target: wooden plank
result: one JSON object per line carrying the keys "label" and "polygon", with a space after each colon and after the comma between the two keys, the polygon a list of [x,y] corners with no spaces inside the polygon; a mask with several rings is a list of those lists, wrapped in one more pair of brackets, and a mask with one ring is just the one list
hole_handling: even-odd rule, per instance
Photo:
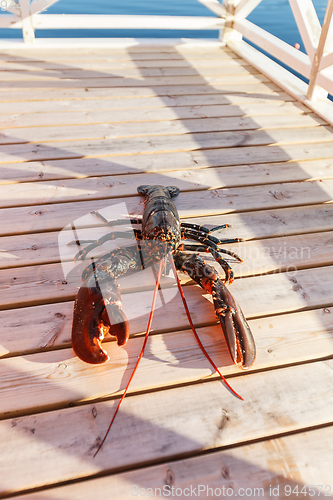
{"label": "wooden plank", "polygon": [[[201,151],[122,156],[120,163],[117,158],[110,157],[96,158],[78,158],[41,161],[1,163],[0,183],[5,184],[17,182],[64,179],[72,178],[79,179],[89,177],[93,171],[94,176],[108,176],[111,171],[113,175],[149,172],[164,172],[169,182],[169,176],[175,179],[177,178],[176,169],[188,169],[197,170],[208,167],[244,166],[244,170],[239,170],[240,175],[244,175],[246,171],[253,170],[253,177],[258,169],[263,175],[261,179],[266,175],[269,180],[268,161],[272,162],[272,168],[277,167],[276,175],[290,166],[292,175],[288,179],[303,180],[312,178],[311,164],[318,165],[318,176],[322,178],[329,177],[332,166],[332,147],[330,143],[311,143],[304,145],[298,144],[278,146],[247,146],[225,149],[217,149]],[[222,170],[223,176],[229,177],[228,170]],[[164,180],[160,176],[159,181],[163,184]],[[245,182],[250,182],[248,176]],[[283,176],[280,180],[287,180]],[[182,189],[187,185],[183,184]],[[314,160],[318,158],[323,160]]]}
{"label": "wooden plank", "polygon": [[121,63],[134,62],[138,64],[151,61],[162,61],[167,63],[170,61],[187,61],[195,63],[203,59],[207,60],[218,61],[222,60],[227,63],[233,60],[240,64],[243,60],[232,51],[226,47],[217,49],[211,47],[207,50],[202,50],[198,47],[198,52],[188,51],[182,52],[179,47],[171,49],[163,47],[159,50],[146,49],[145,51],[136,51],[134,46],[129,50],[118,50],[114,47],[110,50],[101,48],[97,51],[88,51],[83,48],[79,52],[71,48],[70,52],[60,48],[52,50],[43,50],[41,47],[35,50],[24,49],[24,54],[17,51],[10,51],[2,49],[0,60],[5,63],[21,63],[25,64],[40,63],[75,65],[111,63],[116,65]]}
{"label": "wooden plank", "polygon": [[272,93],[273,97],[280,97],[280,87],[271,83],[256,83],[252,84],[248,82],[244,83],[234,82],[230,90],[230,84],[214,84],[214,87],[202,81],[197,85],[166,85],[165,81],[163,85],[157,86],[139,86],[135,85],[131,87],[120,86],[112,88],[112,93],[108,88],[96,88],[84,86],[84,88],[69,89],[65,88],[49,88],[45,90],[41,88],[37,90],[30,87],[28,92],[19,88],[5,89],[0,89],[0,101],[12,101],[19,100],[24,101],[64,99],[81,99],[110,98],[111,93],[114,98],[123,97],[128,97],[169,96],[195,95],[228,94],[235,95],[235,93],[254,93],[263,94],[259,97],[266,97]]}
{"label": "wooden plank", "polygon": [[[246,315],[247,309],[244,301],[256,302],[255,298],[257,293],[257,302],[252,307],[250,315],[261,315],[286,311],[330,304],[333,300],[329,285],[327,284],[328,290],[322,290],[323,286],[320,282],[327,282],[327,275],[331,272],[329,267],[300,271],[295,270],[295,265],[298,248],[300,254],[311,266],[311,247],[303,246],[290,249],[290,257],[284,256],[285,246],[281,248],[273,245],[267,247],[273,254],[277,252],[282,254],[282,259],[287,265],[283,267],[289,272],[282,274],[249,277],[245,280],[238,280],[233,286],[233,292],[243,306]],[[64,267],[57,263],[52,264],[22,267],[11,269],[4,269],[0,271],[1,295],[1,309],[29,306],[74,299],[78,288],[82,284],[81,275],[86,263],[74,266],[70,263]],[[123,293],[131,293],[144,288],[154,287],[155,279],[150,270],[150,269],[131,275],[119,278],[119,283]],[[262,262],[259,251],[259,258],[253,259],[247,259],[243,266],[243,271],[238,271],[237,266],[233,265],[236,274],[251,275],[255,273],[256,266],[265,273],[265,266]],[[173,277],[162,279],[162,285],[168,287],[174,285]],[[276,269],[277,265],[269,253],[267,266]],[[327,239],[325,243],[331,249],[332,239]],[[313,281],[309,284],[307,276],[311,277]],[[268,251],[265,247],[262,251],[263,255]],[[301,276],[301,284],[295,276]],[[291,297],[291,291],[297,292]]]}
{"label": "wooden plank", "polygon": [[[294,103],[279,103],[270,105],[268,101],[262,104],[235,106],[237,105],[209,105],[165,107],[158,107],[149,109],[145,108],[138,108],[112,109],[112,101],[108,101],[110,108],[104,103],[104,109],[100,109],[91,111],[84,110],[73,110],[71,106],[69,111],[68,106],[71,104],[66,100],[67,106],[61,106],[57,105],[58,108],[56,112],[45,111],[39,112],[8,114],[0,119],[0,128],[12,127],[43,126],[88,124],[97,123],[138,122],[172,120],[186,120],[196,118],[202,119],[216,117],[234,117],[250,115],[254,116],[269,115],[301,115],[308,114],[308,110],[304,107],[294,105]],[[101,101],[93,101],[98,103],[101,107]],[[323,122],[319,120],[313,124]],[[85,108],[85,102],[82,107]]]}
{"label": "wooden plank", "polygon": [[[67,49],[62,46],[43,48],[39,42],[39,46],[35,48],[24,46],[18,43],[16,48],[7,48],[2,43],[1,60],[9,62],[36,62],[40,61],[61,62],[68,62],[72,63],[88,61],[107,61],[115,62],[125,60],[141,60],[160,59],[164,60],[179,59],[201,59],[205,58],[218,59],[241,59],[234,52],[227,47],[213,47],[208,45],[204,48],[197,45],[193,50],[183,49],[180,45],[177,47],[158,46],[152,47],[146,46],[145,50],[137,50],[137,46],[133,46],[125,48],[113,46],[114,47],[100,46],[96,49],[82,46],[78,48],[74,46],[75,40],[73,44],[68,43]],[[126,43],[126,39],[120,41]],[[67,50],[70,44],[70,52]]]}
{"label": "wooden plank", "polygon": [[[242,211],[266,209],[273,209],[309,204],[328,203],[332,201],[332,183],[329,179],[324,182],[317,181],[280,184],[273,184],[251,187],[218,189],[198,192],[194,198],[192,193],[181,193],[174,201],[181,217],[190,217],[214,215],[238,211]],[[63,228],[72,221],[75,221],[76,227],[82,227],[82,221],[76,221],[80,217],[85,216],[84,225],[96,225],[96,218],[89,214],[93,210],[105,209],[102,213],[111,220],[115,217],[115,206],[121,206],[123,211],[127,210],[129,215],[142,214],[143,198],[137,197],[117,198],[113,201],[105,197],[101,200],[97,200],[39,205],[1,209],[0,230],[3,236],[15,234],[56,230]]]}
{"label": "wooden plank", "polygon": [[121,123],[114,124],[108,122],[89,125],[85,124],[48,126],[38,126],[1,129],[0,144],[10,144],[42,142],[56,141],[92,139],[116,139],[124,137],[165,136],[177,134],[189,134],[226,131],[225,132],[249,130],[265,130],[301,128],[311,128],[311,132],[317,127],[327,123],[315,115],[304,115],[294,114],[292,115],[274,115],[250,117],[240,117],[196,118],[185,120],[174,120]]}
{"label": "wooden plank", "polygon": [[[107,426],[117,401],[88,405],[14,419],[10,419],[0,422],[2,450],[0,459],[3,476],[1,491],[3,495],[47,484],[95,475],[104,471],[110,472],[141,465],[147,465],[157,460],[167,460],[208,450],[297,430],[302,430],[331,422],[333,405],[331,388],[332,382],[332,361],[326,361],[272,371],[233,378],[234,389],[247,396],[245,402],[238,400],[226,390],[219,381],[198,385],[131,397],[124,401],[119,418],[115,420],[113,430],[101,451],[94,459],[92,457]],[[279,401],[278,409],[275,401]]]}
{"label": "wooden plank", "polygon": [[[233,225],[226,232],[222,231],[216,232],[216,236],[232,238],[240,237],[251,240],[255,237],[261,241],[254,240],[259,249],[251,252],[247,250],[250,246],[248,242],[240,244],[236,251],[243,256],[245,265],[251,263],[254,258],[262,258],[260,265],[269,265],[270,270],[276,269],[276,265],[285,266],[284,258],[292,254],[293,261],[288,263],[304,267],[307,258],[314,258],[314,262],[326,263],[330,255],[330,237],[332,226],[332,219],[333,205],[325,204],[306,207],[289,208],[205,217],[189,219],[192,223],[206,224],[209,228],[227,223]],[[5,237],[0,237],[0,268],[3,269],[33,265],[59,262],[58,232],[47,232]],[[305,242],[301,244],[297,253],[292,234],[305,234]],[[92,235],[96,238],[104,233],[106,229],[95,227]],[[238,275],[244,272],[238,263],[234,269]],[[271,253],[274,255],[275,262],[267,262]],[[236,250],[235,244],[222,246]],[[261,240],[261,238],[273,238],[272,240]],[[281,248],[280,253],[275,250]],[[310,247],[310,251],[304,249]],[[321,235],[320,231],[325,231]]]}
{"label": "wooden plank", "polygon": [[333,232],[329,232],[291,236],[284,238],[278,238],[264,239],[259,241],[244,242],[227,246],[242,258],[244,262],[241,265],[235,264],[235,276],[247,276],[254,274],[274,272],[278,272],[284,270],[291,272],[297,269],[331,264],[331,260],[333,240]]}
{"label": "wooden plank", "polygon": [[66,79],[90,79],[133,78],[172,77],[183,77],[201,76],[204,78],[214,76],[223,76],[227,78],[233,75],[240,75],[246,77],[252,74],[257,76],[260,74],[250,66],[225,66],[221,63],[210,67],[194,68],[190,66],[172,68],[174,67],[138,68],[116,68],[112,67],[98,70],[64,68],[60,68],[55,71],[44,71],[38,69],[34,71],[18,70],[14,70],[8,69],[0,71],[0,82],[15,81],[24,81],[28,82],[33,81],[56,81]]}
{"label": "wooden plank", "polygon": [[[25,46],[21,52],[12,47],[6,46],[2,49],[4,54],[20,55],[21,53],[35,56],[39,54],[44,56],[48,55],[58,57],[66,57],[73,59],[96,54],[105,56],[112,55],[121,55],[131,53],[143,54],[164,53],[172,53],[191,54],[206,53],[213,54],[220,53],[232,54],[233,52],[221,42],[217,40],[208,39],[156,38],[145,39],[141,38],[139,44],[136,38],[131,38],[125,39],[120,38],[110,41],[110,45],[94,45],[92,41],[91,46],[78,46],[74,43],[70,46],[71,50],[69,54],[67,45],[47,43],[47,39],[43,39],[45,44],[37,44],[34,46]],[[101,39],[97,39],[97,44],[100,40]],[[21,45],[17,46],[22,49]],[[71,39],[65,39],[66,41]]]}
{"label": "wooden plank", "polygon": [[325,160],[315,160],[307,162],[299,163],[293,162],[238,166],[182,170],[175,170],[166,174],[157,172],[142,173],[73,179],[67,179],[53,181],[49,180],[37,182],[21,182],[19,169],[17,174],[18,183],[0,185],[0,208],[15,206],[36,205],[50,203],[88,200],[95,199],[114,198],[137,195],[137,186],[148,184],[163,184],[167,183],[178,186],[181,191],[198,191],[218,189],[229,187],[245,186],[295,181],[309,181],[333,178],[333,165]]}
{"label": "wooden plank", "polygon": [[[71,333],[74,301],[19,308],[13,316],[13,310],[6,310],[0,311],[1,322],[0,327],[0,357],[7,357],[34,352],[42,352],[47,349],[71,346]],[[330,307],[280,316],[256,319],[249,319],[252,331],[257,343],[262,335],[271,335],[266,343],[272,342],[269,353],[271,363],[277,364],[282,363],[286,356],[286,347],[293,361],[308,359],[305,355],[319,358],[325,356],[326,340],[319,340],[332,333],[331,323],[333,315]],[[186,297],[194,324],[198,327],[204,325],[212,325],[202,331],[217,332],[218,338],[222,338],[220,326],[216,324],[216,319],[212,305],[207,303],[199,286],[186,286]],[[175,296],[173,300],[166,302],[164,306],[156,309],[152,326],[152,333],[158,333],[188,328],[188,321],[179,298]],[[147,325],[151,293],[145,305],[144,312],[140,315],[136,315],[138,309],[124,296],[126,303],[125,307],[129,318],[131,337],[145,331]],[[249,296],[243,299],[241,307],[246,310],[247,317],[251,316],[253,305]],[[256,367],[268,349],[267,344],[262,344],[262,352],[257,358]],[[226,371],[230,361],[228,357],[221,362],[221,366]],[[297,329],[302,332],[303,340],[296,341],[297,335]],[[289,351],[289,343],[297,343],[297,349]],[[288,339],[281,333],[284,328],[288,333]],[[30,330],[27,336],[27,325],[34,325]],[[104,346],[115,350],[115,345]],[[307,348],[308,342],[312,349]],[[127,346],[132,346],[132,340]]]}
{"label": "wooden plank", "polygon": [[230,214],[211,217],[189,218],[187,222],[195,222],[200,220],[200,223],[212,227],[225,223],[230,223],[233,227],[228,229],[228,236],[235,237],[240,236],[246,239],[259,238],[297,234],[307,234],[318,231],[326,231],[332,229],[332,215],[333,205],[327,204],[303,206],[292,208],[287,208],[249,212],[245,212],[237,214]]}
{"label": "wooden plank", "polygon": [[[20,358],[16,357],[2,359],[0,370],[1,396],[1,415],[7,418],[22,415],[29,411],[34,412],[67,407],[69,403],[73,404],[82,401],[92,401],[109,396],[116,397],[125,387],[135,365],[143,341],[142,337],[131,339],[125,348],[117,346],[116,342],[105,342],[104,346],[111,360],[99,367],[87,364],[76,357],[71,348],[25,355]],[[333,337],[333,309],[318,310],[257,320],[250,320],[249,324],[255,336],[257,348],[257,358],[253,369],[258,370],[270,367],[326,358],[329,352]],[[141,392],[168,386],[182,385],[211,377],[218,378],[211,366],[203,356],[191,330],[183,330],[154,335],[150,337],[145,354],[141,362],[140,367],[129,389],[129,393]],[[240,375],[239,367],[232,363],[219,325],[198,329],[198,334],[207,351],[224,375],[236,374]],[[147,322],[147,314],[133,321],[144,330]],[[164,320],[171,311],[170,305],[164,315]],[[163,363],[168,369],[161,370]],[[160,313],[158,323],[163,319]],[[178,307],[175,312],[179,316]]]}
{"label": "wooden plank", "polygon": [[[143,155],[151,153],[162,153],[217,148],[228,148],[263,145],[281,145],[295,143],[303,143],[327,142],[332,144],[333,138],[331,127],[320,126],[313,128],[275,129],[266,130],[198,133],[179,135],[134,137],[128,138],[114,138],[107,133],[103,139],[95,139],[59,141],[51,141],[39,142],[37,135],[34,143],[20,144],[20,139],[16,138],[17,142],[0,146],[0,159],[1,163],[72,158],[85,157],[121,156],[130,154]],[[11,136],[15,137],[16,130]]]}
{"label": "wooden plank", "polygon": [[127,500],[129,496],[141,493],[149,494],[150,498],[161,498],[160,492],[166,496],[170,493],[187,495],[200,493],[200,498],[212,498],[211,494],[220,495],[224,494],[242,496],[246,493],[259,496],[265,500],[271,500],[271,496],[295,491],[295,495],[302,490],[312,496],[323,498],[331,497],[331,473],[327,458],[332,453],[333,426],[322,428],[318,429],[225,450],[176,461],[172,461],[149,467],[76,483],[26,495],[16,496],[17,500],[61,500],[81,500],[83,489],[86,496],[90,498],[97,495],[100,500],[109,500],[111,490],[113,500]]}
{"label": "wooden plank", "polygon": [[[244,261],[243,265],[237,263],[236,276],[244,276],[286,269],[290,266],[304,267],[330,264],[331,244],[332,236],[331,232],[318,233],[318,226],[311,226],[315,234],[311,235],[292,236],[265,240],[246,242],[239,244],[234,243],[230,245],[224,243],[223,247],[228,248],[241,256]],[[59,262],[59,250],[61,254],[61,259],[72,261],[77,249],[69,249],[60,245],[58,241],[59,233],[41,233],[11,237],[1,237],[0,267],[4,269],[23,266]],[[111,229],[105,227],[95,227],[80,231],[79,238],[84,239],[98,239]],[[119,243],[119,239],[117,243],[109,243],[110,247],[107,245],[95,250],[96,255],[103,255]],[[236,231],[227,230],[214,233],[223,239],[235,236]],[[210,228],[217,218],[211,218],[208,225]],[[238,234],[246,236],[246,231]],[[196,222],[201,223],[200,218]]]}
{"label": "wooden plank", "polygon": [[53,79],[47,80],[40,77],[34,80],[18,80],[12,79],[8,81],[0,81],[0,89],[41,89],[39,88],[48,89],[69,89],[86,87],[91,88],[99,88],[130,87],[145,87],[164,86],[168,85],[172,86],[185,85],[187,86],[205,84],[216,85],[236,83],[244,83],[253,84],[261,82],[270,82],[268,78],[258,73],[254,75],[249,74],[243,75],[238,75],[204,76],[199,75],[191,76],[177,76],[149,77],[139,76],[131,78],[119,77],[111,78],[107,77],[103,78],[87,78],[77,79],[73,78],[61,79]]}
{"label": "wooden plank", "polygon": [[[176,107],[180,109],[167,111],[171,112],[178,112],[177,116],[182,117],[182,112],[186,113],[185,106],[190,113],[191,105],[202,109],[205,115],[209,112],[208,105],[211,109],[210,114],[216,107],[221,115],[229,116],[228,113],[232,113],[236,116],[247,114],[265,114],[265,107],[269,109],[275,108],[275,112],[296,113],[298,109],[305,113],[309,109],[299,103],[290,104],[291,99],[287,94],[273,95],[267,98],[244,93],[228,94],[228,96],[218,94],[173,96],[126,98],[117,98],[83,99],[76,99],[28,101],[0,102],[0,112],[10,116],[5,116],[2,120],[15,120],[20,119],[19,123],[26,118],[23,113],[32,114],[37,117],[44,115],[45,120],[49,112],[66,112],[70,117],[73,112],[75,117],[78,112],[98,110],[100,114],[105,110],[113,109],[113,119],[120,118],[123,109],[131,109],[134,114],[142,112],[142,119],[144,110],[147,114],[154,112],[147,108],[158,108],[161,113],[166,113],[167,107]],[[12,113],[20,113],[14,117]],[[197,112],[202,111],[197,108]]]}
{"label": "wooden plank", "polygon": [[22,54],[12,50],[1,50],[1,61],[26,62],[54,61],[65,62],[92,61],[94,62],[99,61],[112,62],[132,60],[136,61],[149,60],[176,60],[219,59],[233,59],[240,60],[239,56],[227,47],[221,47],[215,48],[211,46],[205,48],[197,46],[194,50],[190,50],[180,45],[176,47],[160,46],[141,48],[134,46],[127,49],[120,49],[112,46],[112,50],[99,48],[97,51],[84,49],[77,50],[73,49],[47,49],[39,48],[35,50],[26,48]]}
{"label": "wooden plank", "polygon": [[70,65],[65,62],[49,61],[38,58],[38,60],[32,61],[22,58],[22,61],[18,56],[18,61],[5,61],[0,58],[1,62],[1,72],[6,71],[31,71],[35,72],[39,71],[76,70],[103,70],[146,68],[199,68],[212,68],[217,66],[221,68],[246,67],[250,68],[249,64],[241,59],[233,58],[229,56],[221,58],[217,54],[215,58],[205,58],[203,55],[201,59],[184,58],[164,59],[133,60],[130,55],[121,59],[112,58],[112,53],[110,58],[102,58],[96,53],[96,59],[92,60],[83,59],[70,61]]}
{"label": "wooden plank", "polygon": [[[330,230],[322,233],[306,234],[285,237],[254,240],[246,242],[227,244],[222,244],[220,248],[225,248],[234,252],[242,258],[243,263],[236,262],[232,259],[228,259],[233,268],[236,277],[242,277],[284,271],[293,272],[297,269],[301,269],[329,265],[332,263],[332,254],[333,234]],[[96,231],[92,228],[78,232],[80,238],[95,238],[107,233],[108,229],[99,228],[101,231]],[[103,255],[108,251],[117,247],[117,243],[115,242],[95,250],[93,254],[99,256]],[[59,249],[63,262],[67,260],[73,261],[67,248],[62,248],[59,243]],[[214,261],[212,255],[206,255],[205,260],[210,262],[222,274],[221,268]],[[220,231],[217,235],[223,238],[228,238],[230,234],[228,231]],[[72,248],[72,255],[76,252],[77,248]]]}

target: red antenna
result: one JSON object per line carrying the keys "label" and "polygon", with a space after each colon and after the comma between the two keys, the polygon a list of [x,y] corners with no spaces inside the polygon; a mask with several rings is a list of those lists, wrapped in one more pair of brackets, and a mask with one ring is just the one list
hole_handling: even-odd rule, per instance
{"label": "red antenna", "polygon": [[169,254],[169,258],[174,274],[176,278],[179,291],[182,298],[183,303],[189,322],[195,337],[203,353],[219,375],[230,391],[240,399],[244,401],[244,399],[233,389],[219,370],[207,352],[202,343],[196,331],[190,315],[185,296],[174,264],[173,258],[171,254]]}
{"label": "red antenna", "polygon": [[150,331],[152,321],[155,309],[156,300],[157,298],[157,294],[159,287],[160,279],[163,267],[163,262],[165,261],[165,257],[160,261],[159,268],[154,291],[151,310],[148,322],[145,336],[141,351],[138,358],[130,378],[122,395],[121,399],[120,399],[112,419],[102,441],[99,446],[93,457],[94,458],[100,450],[104,443],[108,435],[119,409],[121,404],[125,397],[128,389],[136,371],[145,349]]}
{"label": "red antenna", "polygon": [[[158,289],[163,268],[163,263],[165,266],[166,258],[163,258],[160,262],[153,296],[152,305],[144,340],[141,351],[138,357],[137,361],[130,378],[126,386],[121,398],[118,403],[117,407],[104,437],[93,456],[93,458],[97,455],[104,443],[109,433],[116,416],[119,410],[121,404],[125,397],[131,382],[138,367],[140,361],[144,353],[150,331],[156,303]],[[183,303],[191,328],[198,343],[203,353],[229,389],[235,396],[242,400],[244,400],[230,385],[222,374],[209,355],[203,345],[197,333],[191,318],[184,293],[175,267],[172,255],[169,253],[169,258],[177,283],[178,287]]]}

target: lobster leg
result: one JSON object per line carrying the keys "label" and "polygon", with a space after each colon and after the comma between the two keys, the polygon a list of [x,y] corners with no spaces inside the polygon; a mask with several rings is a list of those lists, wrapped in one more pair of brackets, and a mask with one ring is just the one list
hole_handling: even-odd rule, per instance
{"label": "lobster leg", "polygon": [[254,362],[256,354],[255,343],[249,326],[244,316],[242,311],[225,285],[220,279],[214,268],[206,263],[197,255],[193,255],[178,251],[175,255],[175,264],[177,269],[185,272],[206,291],[212,294],[215,312],[220,322],[227,344],[230,354],[235,364],[239,363],[244,370],[251,367]]}
{"label": "lobster leg", "polygon": [[[234,281],[234,274],[232,269],[228,263],[220,254],[224,250],[218,250],[218,251],[213,248],[209,246],[203,245],[191,245],[183,244],[178,248],[181,250],[210,253],[214,258],[221,266],[225,273],[225,281],[230,284]],[[231,252],[227,252],[231,255],[237,257],[236,255]]]}
{"label": "lobster leg", "polygon": [[84,260],[87,254],[97,247],[103,245],[107,241],[111,241],[119,238],[128,239],[133,239],[133,232],[136,239],[141,239],[141,230],[130,230],[132,231],[121,232],[117,231],[108,233],[104,235],[100,238],[96,240],[74,240],[68,243],[68,245],[73,245],[75,244],[80,247],[83,244],[89,243],[85,248],[81,250],[75,255],[74,259],[75,263],[78,259]]}
{"label": "lobster leg", "polygon": [[126,219],[108,220],[101,214],[97,211],[93,211],[90,213],[96,216],[103,222],[107,225],[112,227],[114,226],[130,224],[141,224],[142,222],[142,218],[134,218]]}
{"label": "lobster leg", "polygon": [[[72,245],[76,244],[79,248],[83,244],[88,244],[88,246],[81,250],[75,255],[74,260],[75,262],[79,259],[84,260],[86,256],[90,251],[99,246],[103,245],[106,241],[113,240],[120,238],[124,238],[133,239],[133,232],[136,239],[141,239],[141,230],[135,229],[131,229],[133,230],[122,232],[112,232],[108,233],[100,238],[96,240],[80,240],[76,239],[68,243],[68,245]],[[101,220],[105,224],[111,227],[124,225],[135,224],[142,224],[142,218],[136,218],[124,219],[112,220],[108,221],[103,215],[96,211],[92,211],[91,213]]]}
{"label": "lobster leg", "polygon": [[209,233],[207,233],[201,230],[201,231],[195,229],[191,229],[185,228],[181,228],[182,237],[189,239],[192,239],[203,242],[203,243],[207,241],[215,243],[217,245],[219,245],[227,243],[233,243],[242,242],[245,240],[241,238],[224,239],[220,239],[213,236]]}
{"label": "lobster leg", "polygon": [[239,262],[243,262],[241,258],[238,255],[231,251],[225,249],[215,248],[210,245],[203,244],[199,245],[193,244],[183,244],[181,249],[196,252],[200,252],[211,253],[211,249],[213,249],[216,253],[220,254],[223,253],[227,255],[229,255]]}
{"label": "lobster leg", "polygon": [[232,227],[232,226],[228,224],[224,224],[219,226],[217,226],[211,229],[206,228],[205,226],[196,224],[181,222],[181,227],[184,228],[188,228],[192,230],[195,230],[209,234],[212,232],[222,229],[224,229],[228,227]]}
{"label": "lobster leg", "polygon": [[217,251],[230,255],[240,262],[243,260],[235,253],[225,249],[220,249],[217,245],[222,243],[237,242],[244,241],[240,239],[228,240],[220,240],[214,239],[218,242],[213,241],[210,236],[198,235],[192,232],[184,230],[184,233],[182,230],[182,238],[197,241],[203,245],[207,247],[211,247]]}

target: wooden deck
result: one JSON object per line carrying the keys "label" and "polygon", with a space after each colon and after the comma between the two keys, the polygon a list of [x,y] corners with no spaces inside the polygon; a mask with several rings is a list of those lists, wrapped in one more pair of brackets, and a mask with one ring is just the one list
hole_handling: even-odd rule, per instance
{"label": "wooden deck", "polygon": [[[0,391],[0,498],[12,497],[28,500],[123,499],[151,497],[158,487],[166,497],[223,497],[298,498],[315,496],[333,496],[333,287],[333,129],[230,51],[217,46],[152,46],[91,50],[40,50],[9,51],[0,53],[1,166],[0,171],[1,234]],[[99,454],[93,458],[140,351],[151,298],[141,310],[128,292],[133,284],[125,281],[123,297],[130,320],[132,337],[125,348],[119,348],[113,340],[105,344],[112,360],[102,366],[87,365],[74,356],[70,343],[73,303],[78,287],[64,276],[57,241],[62,228],[93,210],[125,202],[129,214],[142,214],[143,204],[135,189],[141,184],[178,185],[182,193],[174,200],[182,218],[210,226],[228,223],[234,227],[218,233],[221,237],[242,237],[248,241],[227,246],[243,256],[244,264],[232,263],[236,278],[230,289],[242,307],[256,339],[258,354],[254,367],[246,373],[232,364],[211,304],[200,288],[184,278],[186,298],[202,341],[232,386],[244,397],[244,403],[231,394],[210,367],[196,344],[178,295],[156,311],[151,337],[136,375],[107,440]],[[143,283],[136,277],[136,287]]]}

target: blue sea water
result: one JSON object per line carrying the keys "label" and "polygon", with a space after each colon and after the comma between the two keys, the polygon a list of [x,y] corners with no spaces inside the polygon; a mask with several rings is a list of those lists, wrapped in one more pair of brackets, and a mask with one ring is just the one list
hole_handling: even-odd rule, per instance
{"label": "blue sea water", "polygon": [[[142,15],[146,14],[155,15],[178,15],[211,16],[211,12],[196,0],[165,0],[161,2],[154,0],[122,0],[122,3],[118,0],[60,0],[47,9],[47,13],[60,14],[123,14]],[[297,42],[301,44],[301,50],[304,50],[302,43],[288,0],[263,0],[251,14],[248,19],[276,36],[293,45]],[[92,30],[36,30],[36,37],[158,37],[177,38],[181,37],[192,38],[217,38],[219,33],[214,31],[144,30]],[[21,30],[0,29],[0,38],[22,38]],[[327,0],[314,0],[314,4],[321,23],[324,16]]]}

